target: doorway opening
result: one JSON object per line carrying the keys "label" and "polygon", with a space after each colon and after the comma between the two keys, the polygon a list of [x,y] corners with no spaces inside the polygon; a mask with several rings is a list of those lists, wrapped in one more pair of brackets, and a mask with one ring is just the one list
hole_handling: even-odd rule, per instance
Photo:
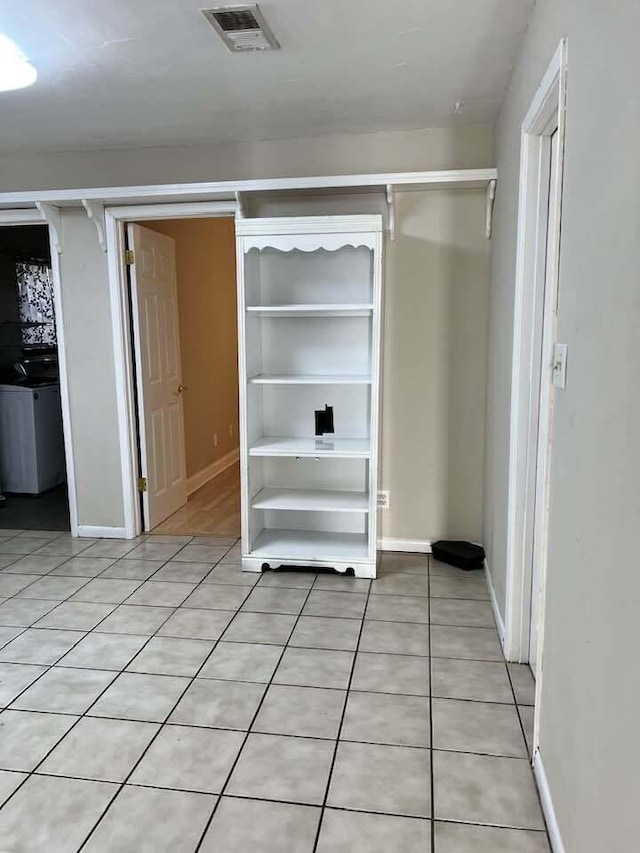
{"label": "doorway opening", "polygon": [[536,704],[533,740],[534,766],[537,759],[539,720],[538,712],[544,661],[544,627],[547,550],[550,492],[549,487],[554,396],[554,385],[565,386],[557,381],[555,352],[558,293],[566,97],[567,41],[562,39],[522,123],[513,346],[507,547],[507,584],[505,622],[505,657],[511,661],[529,664],[536,681]]}
{"label": "doorway opening", "polygon": [[58,354],[58,341],[52,260],[48,225],[8,225],[0,228],[0,508],[0,528],[7,530],[67,531],[71,530]]}
{"label": "doorway opening", "polygon": [[127,222],[128,276],[140,488],[140,510],[143,531],[155,535],[188,535],[237,538],[240,534],[240,498],[235,238],[234,218],[228,217],[172,218]]}

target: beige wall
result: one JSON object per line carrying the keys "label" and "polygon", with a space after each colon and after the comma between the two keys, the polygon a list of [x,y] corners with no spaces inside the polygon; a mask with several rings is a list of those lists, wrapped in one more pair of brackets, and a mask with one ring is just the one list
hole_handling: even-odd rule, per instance
{"label": "beige wall", "polygon": [[84,152],[52,152],[24,157],[4,156],[0,159],[0,191],[156,184],[276,177],[463,168],[481,168],[493,166],[491,129],[479,127],[418,130],[318,137],[290,140],[231,143],[206,147],[127,148]]}
{"label": "beige wall", "polygon": [[[235,230],[233,218],[162,220],[139,223],[175,240],[180,331],[180,345],[183,382],[188,388],[184,395],[184,406],[187,476],[191,477],[238,447],[238,378],[236,300]],[[218,445],[214,447],[214,433],[218,438]],[[229,435],[230,425],[234,434]]]}
{"label": "beige wall", "polygon": [[62,212],[62,229],[63,251],[61,258],[62,302],[65,339],[79,524],[92,526],[121,528],[124,524],[123,496],[121,475],[111,315],[106,257],[99,247],[95,229],[83,210],[64,208]]}
{"label": "beige wall", "polygon": [[538,0],[496,129],[496,150],[499,175],[492,256],[485,539],[493,578],[504,613],[509,415],[520,124],[561,36],[568,36],[567,128],[561,249],[558,340],[568,343],[567,390],[556,393],[553,446],[540,740],[540,749],[566,853],[627,853],[638,848],[637,805],[640,794],[636,713],[640,702],[637,651],[640,641],[640,574],[634,556],[640,548],[640,464],[638,370],[640,359],[640,206],[638,190],[640,183],[640,54],[636,40],[640,29],[640,4],[635,0]]}
{"label": "beige wall", "polygon": [[481,536],[483,474],[489,247],[484,232],[484,193],[476,191],[405,192],[397,195],[398,240],[386,243],[382,443],[382,488],[390,490],[390,510],[381,514],[382,537],[429,540],[452,536],[479,541]]}

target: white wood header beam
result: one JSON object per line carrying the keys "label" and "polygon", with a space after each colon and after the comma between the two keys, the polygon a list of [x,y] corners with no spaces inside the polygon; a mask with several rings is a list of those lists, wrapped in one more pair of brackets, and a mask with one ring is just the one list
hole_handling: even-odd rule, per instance
{"label": "white wood header beam", "polygon": [[40,212],[37,208],[31,208],[27,209],[8,209],[0,210],[0,226],[15,226],[37,224],[42,224],[42,216]]}
{"label": "white wood header beam", "polygon": [[0,208],[42,202],[63,206],[80,206],[83,200],[109,205],[167,201],[236,201],[236,193],[267,193],[271,192],[327,190],[384,192],[388,184],[397,190],[411,190],[470,188],[485,188],[489,182],[497,178],[497,169],[474,169],[470,170],[448,170],[424,172],[407,172],[336,176],[328,176],[156,185],[0,193]]}

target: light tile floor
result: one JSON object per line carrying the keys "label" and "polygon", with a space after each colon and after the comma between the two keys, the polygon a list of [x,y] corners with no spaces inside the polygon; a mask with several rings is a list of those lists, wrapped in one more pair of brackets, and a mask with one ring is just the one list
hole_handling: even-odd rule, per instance
{"label": "light tile floor", "polygon": [[416,555],[384,554],[375,582],[304,572],[241,573],[236,540],[162,536],[132,542],[71,540],[68,533],[0,531],[0,803],[0,834],[2,851],[124,853],[313,853],[549,853],[548,841],[527,754],[532,718],[533,682],[527,669],[503,663],[484,580]]}

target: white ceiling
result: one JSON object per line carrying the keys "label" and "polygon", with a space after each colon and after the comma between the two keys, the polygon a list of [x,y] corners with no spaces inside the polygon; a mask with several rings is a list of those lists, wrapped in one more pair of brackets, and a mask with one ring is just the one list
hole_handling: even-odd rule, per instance
{"label": "white ceiling", "polygon": [[[272,53],[231,54],[199,11],[201,7],[224,4],[205,0],[0,0],[0,31],[12,38],[38,68],[39,80],[31,89],[0,94],[0,150],[76,150],[130,146],[149,146],[300,137],[324,134],[448,126],[453,124],[490,125],[494,121],[534,0],[264,0],[260,6],[283,49]],[[461,115],[453,114],[456,101],[464,102]]]}

